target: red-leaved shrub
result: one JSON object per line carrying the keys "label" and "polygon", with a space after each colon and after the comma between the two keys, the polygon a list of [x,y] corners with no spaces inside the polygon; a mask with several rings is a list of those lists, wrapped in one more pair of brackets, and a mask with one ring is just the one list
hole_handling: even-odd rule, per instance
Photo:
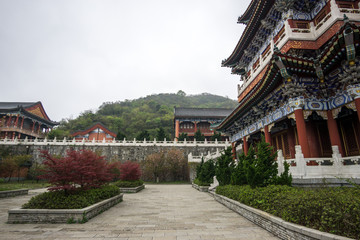
{"label": "red-leaved shrub", "polygon": [[139,164],[135,162],[128,161],[120,165],[120,179],[124,181],[132,181],[139,180],[141,176],[141,172]]}
{"label": "red-leaved shrub", "polygon": [[78,151],[72,150],[67,152],[66,157],[56,157],[51,155],[46,151],[42,151],[42,155],[45,159],[43,163],[45,167],[44,174],[40,176],[42,179],[46,179],[52,185],[48,190],[65,190],[66,192],[78,189],[84,189],[97,188],[112,180],[112,176],[109,165],[104,158],[89,150],[82,150]]}

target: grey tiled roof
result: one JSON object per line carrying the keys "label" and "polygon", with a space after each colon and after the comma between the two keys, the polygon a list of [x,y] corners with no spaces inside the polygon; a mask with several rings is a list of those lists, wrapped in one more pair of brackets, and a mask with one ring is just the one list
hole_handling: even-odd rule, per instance
{"label": "grey tiled roof", "polygon": [[39,102],[0,102],[0,109],[15,109],[19,107],[19,106],[23,106],[21,107],[25,108],[29,107],[38,103]]}
{"label": "grey tiled roof", "polygon": [[175,108],[175,114],[174,112],[175,118],[184,117],[207,117],[224,118],[228,116],[233,110],[234,109],[220,108]]}

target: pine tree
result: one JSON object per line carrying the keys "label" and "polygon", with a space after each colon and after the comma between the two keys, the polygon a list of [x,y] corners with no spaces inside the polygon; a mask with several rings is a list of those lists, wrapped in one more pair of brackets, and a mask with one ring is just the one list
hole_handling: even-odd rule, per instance
{"label": "pine tree", "polygon": [[156,137],[158,141],[165,141],[163,140],[167,137],[166,136],[164,129],[161,127],[160,127],[157,132],[157,137]]}
{"label": "pine tree", "polygon": [[219,185],[222,186],[230,184],[231,180],[231,177],[234,166],[233,158],[232,153],[232,148],[230,147],[228,147],[224,152],[218,159],[216,165],[215,173],[216,173],[217,180],[219,181]]}
{"label": "pine tree", "polygon": [[205,136],[203,135],[199,129],[195,132],[194,137],[195,140],[196,138],[196,141],[204,141],[205,140]]}

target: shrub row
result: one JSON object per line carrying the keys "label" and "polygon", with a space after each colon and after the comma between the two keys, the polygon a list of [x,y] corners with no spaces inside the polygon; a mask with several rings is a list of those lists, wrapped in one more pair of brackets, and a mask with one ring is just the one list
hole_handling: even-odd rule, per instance
{"label": "shrub row", "polygon": [[142,186],[144,182],[142,180],[128,181],[120,181],[122,180],[115,182],[115,184],[117,187],[124,188],[132,188],[140,186]]}
{"label": "shrub row", "polygon": [[23,205],[22,208],[29,209],[79,209],[84,208],[106,199],[110,198],[119,194],[120,192],[119,188],[113,185],[107,185],[100,188],[85,190],[81,190],[73,192],[69,194],[64,190],[48,192],[43,193],[39,195],[32,197],[29,202]]}
{"label": "shrub row", "polygon": [[193,183],[199,186],[209,186],[212,184],[208,182],[204,182],[200,180],[197,178],[193,180]]}
{"label": "shrub row", "polygon": [[327,232],[352,238],[360,239],[360,188],[325,188],[309,189],[295,188],[287,186],[271,185],[266,187],[252,188],[248,185],[240,186],[228,185],[216,187],[216,193],[227,197],[252,207],[262,210],[279,217],[286,221]]}

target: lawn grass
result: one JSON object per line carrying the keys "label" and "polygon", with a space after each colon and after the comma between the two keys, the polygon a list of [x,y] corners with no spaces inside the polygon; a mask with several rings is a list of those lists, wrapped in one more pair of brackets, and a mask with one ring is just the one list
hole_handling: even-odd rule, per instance
{"label": "lawn grass", "polygon": [[47,182],[41,181],[38,182],[30,180],[23,180],[25,181],[16,182],[18,181],[6,182],[0,182],[0,191],[6,191],[20,189],[35,189],[48,187],[49,185]]}

